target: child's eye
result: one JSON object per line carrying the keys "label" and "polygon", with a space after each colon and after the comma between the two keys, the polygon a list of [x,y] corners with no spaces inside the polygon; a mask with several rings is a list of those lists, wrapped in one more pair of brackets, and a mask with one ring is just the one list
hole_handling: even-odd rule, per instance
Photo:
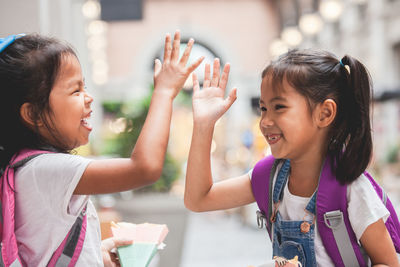
{"label": "child's eye", "polygon": [[285,108],[285,107],[286,106],[282,105],[277,104],[276,106],[275,104],[275,110],[279,110]]}
{"label": "child's eye", "polygon": [[264,112],[268,110],[264,107],[260,106],[259,109],[261,112]]}

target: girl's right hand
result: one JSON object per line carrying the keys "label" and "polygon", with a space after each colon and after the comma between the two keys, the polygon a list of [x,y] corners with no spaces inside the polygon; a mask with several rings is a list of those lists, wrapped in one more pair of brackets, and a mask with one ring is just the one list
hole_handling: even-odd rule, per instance
{"label": "girl's right hand", "polygon": [[121,265],[117,256],[117,252],[116,250],[118,247],[130,245],[133,243],[133,240],[125,239],[120,239],[113,237],[102,240],[101,247],[104,267],[117,267],[121,266]]}
{"label": "girl's right hand", "polygon": [[167,33],[165,40],[164,55],[164,59],[162,64],[159,59],[155,59],[154,74],[154,91],[163,91],[171,94],[172,98],[176,96],[182,88],[189,75],[200,65],[204,58],[205,57],[201,57],[192,64],[186,67],[194,41],[193,39],[190,39],[182,56],[179,61],[180,45],[180,32],[176,30],[173,42],[171,46],[171,36]]}
{"label": "girl's right hand", "polygon": [[220,76],[220,64],[219,59],[215,59],[213,66],[213,74],[211,78],[210,73],[210,64],[205,64],[205,72],[203,85],[203,89],[201,91],[197,75],[193,72],[193,117],[195,123],[215,123],[230,107],[236,99],[236,88],[232,89],[227,98],[224,100],[225,91],[228,80],[230,68],[229,62],[224,67],[221,77]]}

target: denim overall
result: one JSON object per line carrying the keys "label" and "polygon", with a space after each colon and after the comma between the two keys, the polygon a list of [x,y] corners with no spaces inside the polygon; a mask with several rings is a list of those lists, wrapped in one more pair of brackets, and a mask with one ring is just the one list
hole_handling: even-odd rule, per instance
{"label": "denim overall", "polygon": [[[311,225],[307,233],[303,233],[301,230],[301,224],[305,221],[286,221],[282,219],[277,207],[283,198],[283,194],[284,188],[287,182],[290,170],[290,161],[286,160],[283,164],[277,176],[273,192],[274,211],[271,220],[274,220],[273,227],[273,256],[279,256],[291,259],[297,256],[303,267],[310,267],[317,266],[316,262],[314,245],[315,231],[315,224],[311,221],[306,221]],[[315,192],[306,207],[306,210],[315,216],[316,196]]]}

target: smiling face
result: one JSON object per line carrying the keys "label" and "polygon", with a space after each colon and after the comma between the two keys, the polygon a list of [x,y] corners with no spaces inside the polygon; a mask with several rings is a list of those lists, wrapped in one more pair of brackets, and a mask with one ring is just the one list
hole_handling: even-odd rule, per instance
{"label": "smiling face", "polygon": [[307,99],[299,93],[284,80],[281,87],[273,89],[270,77],[267,74],[263,79],[261,86],[261,90],[260,107],[261,111],[260,128],[267,141],[271,148],[271,152],[275,158],[298,159],[305,157],[310,154],[321,152],[321,133],[318,126],[315,122],[314,116],[315,110],[312,109]]}
{"label": "smiling face", "polygon": [[87,143],[92,127],[87,121],[92,113],[91,106],[93,98],[86,92],[80,64],[76,57],[70,54],[67,54],[62,57],[60,71],[50,93],[49,100],[50,110],[49,119],[52,123],[51,124],[55,131],[56,136],[45,127],[41,127],[41,133],[45,138],[53,143],[62,141],[63,145],[70,149],[72,149]]}

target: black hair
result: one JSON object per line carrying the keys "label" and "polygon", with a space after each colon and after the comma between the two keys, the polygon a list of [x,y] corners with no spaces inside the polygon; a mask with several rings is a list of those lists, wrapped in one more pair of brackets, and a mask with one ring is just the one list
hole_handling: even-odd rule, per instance
{"label": "black hair", "polygon": [[[71,46],[54,38],[44,36],[37,34],[29,34],[17,39],[0,53],[0,92],[2,95],[0,98],[0,124],[2,125],[0,133],[0,169],[5,167],[13,155],[24,148],[41,149],[45,148],[62,152],[67,152],[69,148],[58,138],[50,115],[49,96],[59,73],[62,60],[65,55],[77,55]],[[23,120],[20,114],[21,106],[25,103],[30,103],[30,115],[35,125],[40,120],[49,131],[55,141],[50,142],[42,137],[39,133],[38,127],[32,127],[27,125]]]}
{"label": "black hair", "polygon": [[337,114],[331,127],[327,150],[331,158],[331,163],[337,180],[343,183],[350,183],[359,177],[366,169],[371,159],[372,153],[372,139],[371,134],[370,111],[372,91],[372,84],[369,72],[361,62],[350,56],[346,55],[340,61],[334,54],[321,50],[308,49],[302,50],[289,50],[266,67],[262,73],[262,78],[267,76],[271,79],[274,90],[278,90],[283,87],[283,82],[286,81],[312,104],[322,103],[327,99],[333,99],[337,105]]}

